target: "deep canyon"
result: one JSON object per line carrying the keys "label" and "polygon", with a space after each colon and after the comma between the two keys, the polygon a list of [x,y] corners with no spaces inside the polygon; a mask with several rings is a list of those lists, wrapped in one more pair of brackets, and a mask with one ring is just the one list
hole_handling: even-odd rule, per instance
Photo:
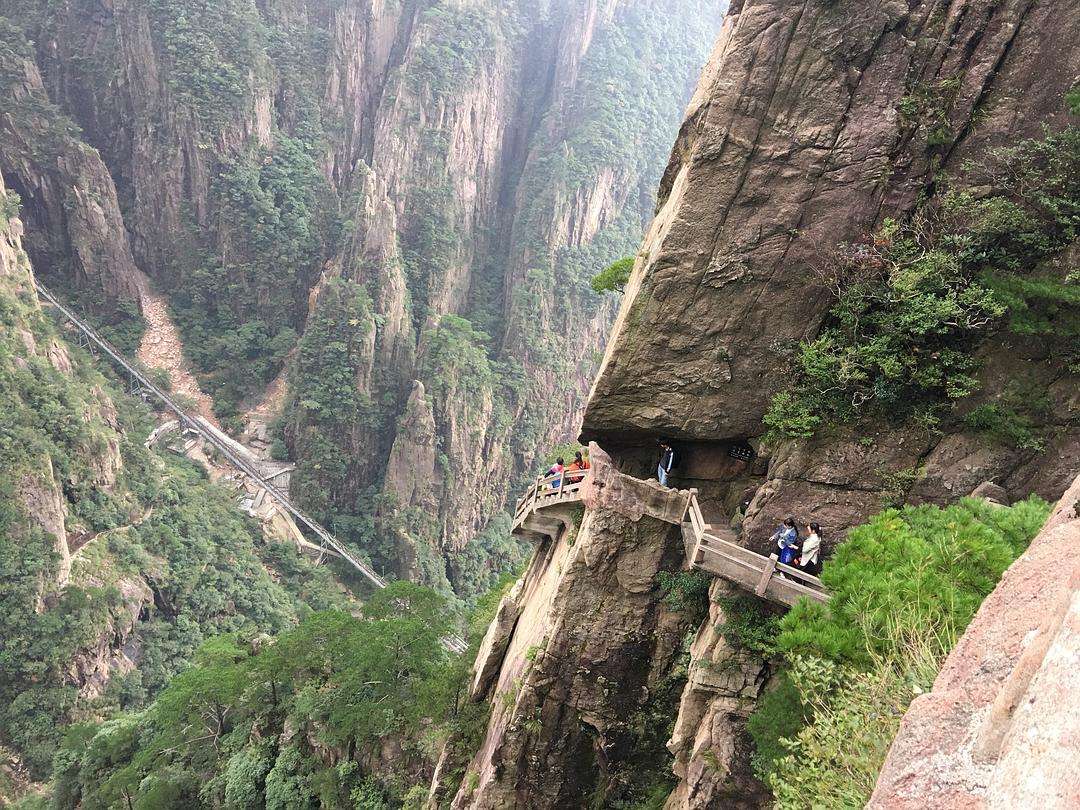
{"label": "deep canyon", "polygon": [[[0,670],[0,804],[31,808],[297,807],[614,808],[1069,806],[1080,786],[1038,752],[1069,749],[1080,710],[1061,682],[1075,657],[1080,429],[1080,8],[1075,1],[708,0],[0,0],[0,572],[3,576]],[[162,428],[168,418],[40,304],[36,277],[223,436],[391,585],[377,592],[282,515],[203,441]],[[821,526],[829,603],[784,608],[694,568],[685,512],[691,496],[715,531],[765,558],[783,518]],[[592,460],[586,496],[540,533],[511,532],[512,505],[536,474],[580,446]],[[670,487],[656,482],[660,441],[675,448]],[[625,271],[605,292],[596,276]]]}

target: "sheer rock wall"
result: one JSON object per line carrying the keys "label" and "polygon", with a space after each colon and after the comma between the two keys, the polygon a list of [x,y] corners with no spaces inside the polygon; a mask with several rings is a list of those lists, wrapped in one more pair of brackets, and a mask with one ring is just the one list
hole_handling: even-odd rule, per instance
{"label": "sheer rock wall", "polygon": [[[412,560],[423,551],[436,563],[424,579],[445,585],[447,563],[500,509],[516,474],[532,462],[537,446],[564,441],[575,432],[593,370],[613,315],[613,305],[586,291],[588,275],[633,249],[645,222],[666,146],[646,145],[675,120],[720,21],[723,0],[545,0],[539,3],[349,0],[282,0],[194,7],[175,33],[162,22],[163,6],[140,0],[77,0],[44,15],[32,0],[13,0],[0,14],[26,26],[48,99],[81,128],[81,140],[100,153],[101,178],[67,178],[105,200],[117,198],[115,251],[126,250],[123,260],[101,263],[122,280],[132,261],[170,295],[184,297],[191,257],[235,255],[241,249],[215,206],[223,169],[254,154],[269,162],[286,138],[314,144],[318,167],[350,233],[307,266],[293,268],[291,301],[267,312],[266,290],[241,289],[252,301],[232,306],[239,321],[286,323],[302,335],[322,304],[327,281],[338,278],[361,284],[372,302],[356,391],[372,405],[365,417],[321,437],[317,417],[300,409],[288,412],[286,440],[299,465],[317,466],[328,442],[342,453],[345,469],[333,482],[316,476],[331,510],[355,516],[359,500],[390,489],[402,498],[377,510],[388,531],[401,537],[400,548],[381,564],[401,575],[416,573]],[[490,337],[483,349],[500,378],[440,390],[424,360],[428,334],[447,314],[464,316]],[[398,421],[411,418],[410,393],[417,379],[426,385],[443,462],[424,488],[400,491],[384,481],[389,459],[416,455]],[[199,77],[201,51],[181,38],[204,16],[221,13],[236,52],[210,56],[244,66],[244,75]],[[615,124],[610,107],[626,110],[624,93],[649,94],[622,77],[636,59],[669,61],[674,79],[648,99],[649,113],[664,108],[659,120],[636,114]],[[246,409],[251,435],[262,435],[290,398],[275,391]],[[435,500],[446,505],[421,526],[411,516]],[[28,166],[28,186],[41,182],[47,168],[39,161]],[[287,374],[292,398],[303,400],[295,375]],[[125,293],[114,284],[102,286],[106,299]],[[220,283],[235,291],[238,283],[223,269]],[[178,63],[170,49],[178,47],[193,61]],[[65,247],[51,235],[49,249],[62,253]]]}
{"label": "sheer rock wall", "polygon": [[[731,8],[715,51],[694,96],[661,185],[659,209],[645,239],[586,411],[582,435],[616,447],[668,436],[689,446],[756,439],[766,432],[761,420],[773,394],[786,386],[790,350],[799,340],[814,336],[831,301],[810,268],[826,250],[869,234],[886,218],[905,216],[943,171],[964,181],[965,161],[1067,121],[1064,95],[1076,80],[1080,43],[1067,30],[1079,17],[1075,2],[799,3],[748,0]],[[990,339],[981,350],[980,390],[964,408],[990,401],[1010,379],[1030,378],[1030,389],[1048,392],[1046,426],[1051,437],[1045,452],[994,445],[954,424],[941,437],[895,423],[838,427],[835,435],[799,446],[774,447],[766,478],[747,512],[747,542],[759,544],[786,514],[821,522],[833,539],[892,499],[944,502],[992,479],[1015,498],[1034,492],[1056,499],[1071,481],[1080,434],[1075,420],[1077,377],[1047,361],[1041,342],[1007,334]],[[929,126],[901,115],[901,99],[925,88],[939,95],[944,125],[932,143]],[[722,478],[715,497],[732,501],[728,478]],[[935,89],[956,85],[954,95]]]}

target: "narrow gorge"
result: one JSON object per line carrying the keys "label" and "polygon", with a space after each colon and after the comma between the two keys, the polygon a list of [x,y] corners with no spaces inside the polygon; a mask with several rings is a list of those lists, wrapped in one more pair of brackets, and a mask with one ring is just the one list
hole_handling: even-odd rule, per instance
{"label": "narrow gorge", "polygon": [[[1076,807],[1080,783],[1069,757],[1080,731],[1080,705],[1067,688],[1077,660],[1080,517],[1080,5],[1074,0],[804,0],[0,0],[0,807],[123,810],[170,808],[611,808],[615,809]],[[37,278],[181,404],[182,418],[144,394],[34,292]],[[268,495],[277,487],[389,584],[380,591]],[[189,427],[195,418],[260,473],[246,475]],[[785,567],[783,522],[790,517],[798,546]]]}

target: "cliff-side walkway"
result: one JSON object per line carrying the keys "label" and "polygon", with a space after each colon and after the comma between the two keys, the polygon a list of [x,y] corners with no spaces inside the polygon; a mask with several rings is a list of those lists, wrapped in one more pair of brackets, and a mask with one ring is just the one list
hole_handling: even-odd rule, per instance
{"label": "cliff-side walkway", "polygon": [[[601,500],[605,507],[618,509],[624,503],[627,513],[637,518],[646,513],[681,527],[691,567],[726,579],[764,599],[792,607],[803,597],[826,603],[830,597],[819,579],[798,569],[778,562],[776,555],[761,555],[735,542],[730,532],[712,526],[705,521],[697,497],[697,490],[680,491],[632,478],[611,468],[595,466],[587,471],[565,471],[539,476],[516,504],[512,525],[512,533],[534,540],[556,537],[575,522],[576,514],[582,507]],[[660,495],[684,494],[681,511],[675,510],[659,496],[652,499],[657,503],[632,503],[626,498],[600,498],[599,493],[606,488],[625,492],[630,490]]]}

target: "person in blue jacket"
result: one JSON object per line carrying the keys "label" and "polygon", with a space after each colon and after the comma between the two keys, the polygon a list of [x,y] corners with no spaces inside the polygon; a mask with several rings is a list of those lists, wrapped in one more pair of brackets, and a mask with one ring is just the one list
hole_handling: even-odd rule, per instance
{"label": "person in blue jacket", "polygon": [[794,517],[788,517],[777,529],[772,536],[771,540],[775,541],[780,551],[778,561],[784,564],[791,565],[798,554],[799,536]]}

